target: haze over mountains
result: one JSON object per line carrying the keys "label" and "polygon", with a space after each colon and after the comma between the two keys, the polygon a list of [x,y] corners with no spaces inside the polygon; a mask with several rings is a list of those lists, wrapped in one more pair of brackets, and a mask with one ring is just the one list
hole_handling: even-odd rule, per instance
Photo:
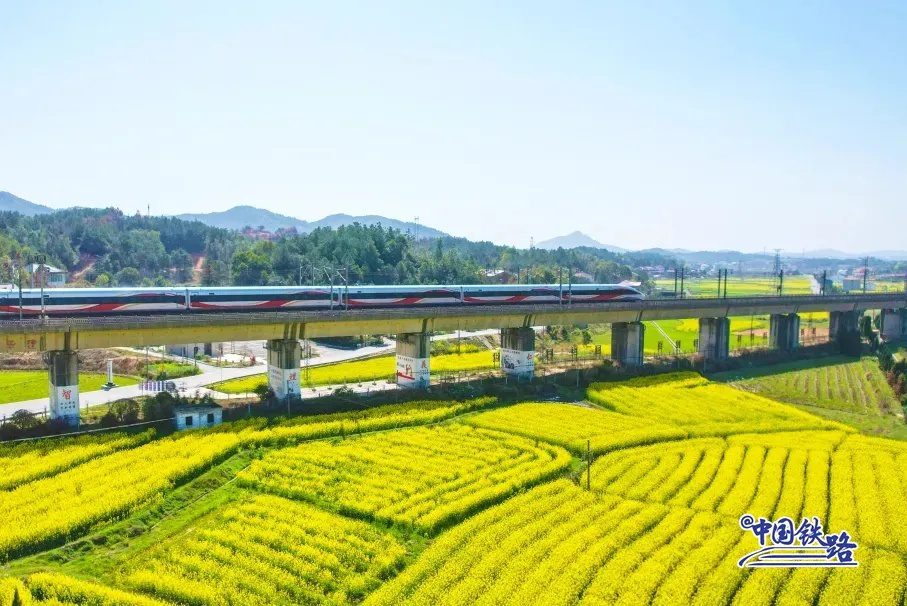
{"label": "haze over mountains", "polygon": [[[378,215],[355,216],[344,214],[333,214],[315,221],[307,221],[248,205],[239,205],[224,211],[208,213],[188,213],[175,216],[186,221],[196,220],[213,227],[236,230],[240,230],[247,226],[255,228],[262,226],[267,231],[294,228],[301,233],[306,233],[321,227],[335,228],[356,223],[367,225],[378,224],[411,233],[418,238],[435,238],[449,235],[439,230],[413,222],[403,221]],[[5,191],[0,191],[0,211],[10,211],[29,216],[54,212],[55,209],[28,201]]]}
{"label": "haze over mountains", "polygon": [[6,191],[0,191],[0,211],[8,211],[17,212],[23,215],[31,216],[53,212],[52,208],[38,204],[33,203],[18,197]]}
{"label": "haze over mountains", "polygon": [[[175,216],[184,220],[196,220],[210,226],[238,230],[248,227],[262,227],[269,231],[294,228],[301,233],[307,233],[321,227],[334,228],[355,223],[367,225],[378,224],[408,232],[419,238],[436,238],[450,235],[437,229],[413,222],[400,220],[377,215],[363,215],[333,214],[312,222],[249,205],[239,205],[224,211],[207,213],[186,213]],[[848,252],[832,249],[801,251],[784,251],[782,256],[789,257],[839,259],[853,259],[867,256],[892,260],[907,260],[907,250],[885,250]],[[580,231],[575,231],[568,234],[540,241],[535,246],[540,249],[553,250],[561,247],[565,249],[584,247],[597,248],[619,253],[628,252],[627,248],[611,244],[605,244]],[[653,252],[673,254],[691,261],[705,262],[706,257],[710,260],[720,257],[726,260],[742,256],[771,255],[771,250],[764,253],[753,252],[693,250],[683,249],[649,248],[639,252]],[[0,211],[16,212],[28,216],[51,213],[57,210],[48,206],[31,202],[6,191],[0,191]]]}
{"label": "haze over mountains", "polygon": [[344,214],[334,214],[315,221],[307,221],[248,205],[239,205],[222,212],[202,213],[191,213],[176,215],[177,218],[188,220],[197,220],[211,226],[229,229],[240,230],[247,226],[256,227],[262,226],[269,231],[294,228],[301,233],[306,233],[321,227],[334,228],[355,223],[367,225],[378,224],[414,234],[417,238],[434,238],[449,235],[436,229],[419,224],[376,215],[355,216]]}
{"label": "haze over mountains", "polygon": [[627,252],[628,249],[617,246],[602,243],[594,239],[581,231],[575,231],[569,234],[548,239],[537,243],[535,247],[546,250],[555,250],[559,248],[569,249],[573,248],[584,247],[604,249],[614,252]]}

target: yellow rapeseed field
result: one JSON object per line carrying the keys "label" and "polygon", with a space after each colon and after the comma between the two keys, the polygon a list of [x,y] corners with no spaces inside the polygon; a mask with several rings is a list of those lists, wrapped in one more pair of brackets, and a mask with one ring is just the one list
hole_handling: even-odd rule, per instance
{"label": "yellow rapeseed field", "polygon": [[402,566],[407,549],[394,538],[365,523],[323,511],[315,507],[274,496],[259,495],[237,504],[230,502],[208,520],[160,546],[127,577],[127,584],[161,598],[181,603],[265,605],[279,603],[345,603],[360,599]]}
{"label": "yellow rapeseed field", "polygon": [[899,604],[905,581],[905,563],[895,551],[858,548],[859,569],[748,570],[737,567],[737,559],[757,546],[754,537],[744,535],[733,519],[717,513],[591,493],[564,479],[540,486],[485,511],[440,536],[414,563],[367,598],[367,606],[407,604],[553,605],[558,604],[650,604],[664,605],[765,604]]}
{"label": "yellow rapeseed field", "polygon": [[619,382],[593,384],[588,391],[589,400],[621,414],[658,423],[682,427],[692,436],[708,436],[761,431],[798,430],[826,428],[832,429],[840,426],[789,406],[723,384],[710,382],[696,373],[687,372],[653,376]]}
{"label": "yellow rapeseed field", "polygon": [[455,521],[486,504],[564,470],[572,458],[563,449],[508,434],[479,429],[459,424],[409,429],[342,440],[310,443],[272,453],[238,475],[243,484],[287,497],[330,503],[340,511],[358,517],[417,526],[427,530]]}
{"label": "yellow rapeseed field", "polygon": [[21,485],[12,490],[0,493],[0,560],[32,550],[37,546],[59,544],[98,521],[126,511],[158,491],[166,490],[175,482],[214,462],[240,443],[237,435],[224,433],[158,440],[146,445],[114,453],[49,477]]}
{"label": "yellow rapeseed field", "polygon": [[152,429],[140,434],[131,435],[115,433],[48,440],[19,442],[11,446],[0,446],[0,469],[4,470],[0,477],[0,490],[8,490],[20,484],[57,473],[83,462],[120,450],[137,446],[152,439],[156,434]]}
{"label": "yellow rapeseed field", "polygon": [[528,437],[537,438],[562,446],[578,453],[585,453],[588,441],[593,452],[598,453],[628,446],[687,437],[687,433],[680,428],[654,423],[650,421],[586,406],[568,404],[528,403],[511,406],[468,417],[466,422],[475,426],[504,431]]}
{"label": "yellow rapeseed field", "polygon": [[[903,604],[907,587],[907,443],[864,435],[765,398],[686,373],[592,386],[584,404],[526,403],[505,406],[488,397],[460,402],[424,401],[351,412],[284,419],[254,419],[173,437],[89,437],[23,446],[0,446],[12,479],[0,492],[0,558],[10,560],[17,579],[0,579],[0,604],[159,606],[163,604],[539,604],[778,605]],[[737,560],[759,548],[757,539],[738,525],[742,513],[769,519],[819,517],[827,533],[847,530],[858,544],[856,568],[740,569]],[[131,513],[151,501],[155,506],[137,513],[137,521],[157,509],[167,491],[236,452],[250,447],[232,462],[252,462],[224,485],[198,482],[186,487],[192,496],[150,529],[132,522]],[[109,544],[79,537],[119,517],[126,517]],[[68,542],[67,547],[33,559],[15,559]],[[583,460],[588,440],[596,457],[589,468]]]}

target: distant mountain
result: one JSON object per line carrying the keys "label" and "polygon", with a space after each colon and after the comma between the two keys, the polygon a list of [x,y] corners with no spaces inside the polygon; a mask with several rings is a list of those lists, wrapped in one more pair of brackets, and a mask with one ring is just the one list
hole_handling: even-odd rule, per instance
{"label": "distant mountain", "polygon": [[23,215],[30,216],[51,213],[55,209],[42,205],[36,204],[18,197],[6,191],[0,191],[0,211],[8,211],[17,212]]}
{"label": "distant mountain", "polygon": [[903,261],[907,260],[907,251],[903,250],[884,250],[880,251],[871,251],[860,256],[869,256],[888,260],[899,261]]}
{"label": "distant mountain", "polygon": [[359,216],[336,214],[311,222],[280,214],[264,209],[246,205],[241,205],[222,212],[183,214],[176,217],[185,220],[197,220],[210,226],[228,229],[239,230],[247,226],[256,227],[262,226],[270,232],[282,228],[294,228],[301,233],[306,233],[321,227],[334,228],[355,223],[367,225],[377,224],[413,233],[417,238],[435,238],[448,235],[438,230],[418,224],[375,215]]}
{"label": "distant mountain", "polygon": [[239,205],[224,211],[205,213],[190,213],[177,215],[176,218],[189,221],[199,221],[209,226],[227,229],[239,230],[247,226],[256,227],[262,226],[269,231],[275,231],[280,228],[289,228],[293,227],[302,232],[310,231],[309,224],[304,221],[288,216],[272,212],[268,210],[246,205]]}
{"label": "distant mountain", "polygon": [[818,259],[854,260],[869,256],[870,257],[894,261],[898,261],[907,260],[907,251],[903,250],[888,250],[866,251],[855,253],[842,251],[835,249],[820,249],[818,250],[809,250],[799,254],[794,253],[788,256]]}
{"label": "distant mountain", "polygon": [[332,214],[320,220],[309,223],[309,230],[321,227],[328,227],[333,228],[354,223],[359,223],[365,225],[373,225],[379,223],[385,227],[390,227],[405,232],[410,232],[418,238],[436,238],[448,236],[445,232],[420,224],[375,215],[355,216],[343,214]]}
{"label": "distant mountain", "polygon": [[741,262],[764,261],[773,259],[773,256],[760,253],[747,253],[729,250],[709,251],[694,251],[683,249],[650,248],[635,252],[645,254],[656,254],[675,258],[689,263],[702,264],[710,264],[722,262]]}
{"label": "distant mountain", "polygon": [[559,248],[569,249],[583,247],[603,249],[613,252],[627,252],[627,249],[611,245],[603,244],[589,236],[579,231],[574,231],[572,233],[542,241],[536,244],[536,247],[545,250],[555,250]]}

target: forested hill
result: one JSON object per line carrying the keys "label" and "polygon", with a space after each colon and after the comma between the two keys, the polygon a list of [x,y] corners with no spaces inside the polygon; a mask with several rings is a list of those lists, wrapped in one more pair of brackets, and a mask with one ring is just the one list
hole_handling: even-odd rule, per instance
{"label": "forested hill", "polygon": [[204,284],[209,285],[288,285],[339,282],[348,274],[350,283],[375,284],[414,283],[436,284],[514,281],[557,282],[561,267],[573,267],[576,281],[614,282],[629,279],[647,281],[647,276],[633,270],[634,266],[668,261],[648,254],[645,258],[593,249],[566,251],[525,250],[451,237],[418,241],[412,234],[379,225],[342,225],[336,228],[322,227],[302,235],[289,233],[270,239],[254,239],[233,231],[171,217],[128,216],[116,209],[71,209],[33,216],[0,211],[0,282],[15,283],[13,268],[31,262],[36,254],[46,255],[48,264],[70,270],[70,281],[79,286]]}

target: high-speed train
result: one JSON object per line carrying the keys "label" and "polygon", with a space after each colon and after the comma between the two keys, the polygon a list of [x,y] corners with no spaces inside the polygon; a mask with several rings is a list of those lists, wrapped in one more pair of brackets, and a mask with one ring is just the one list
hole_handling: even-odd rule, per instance
{"label": "high-speed train", "polygon": [[496,305],[542,303],[590,303],[640,300],[645,296],[633,287],[619,284],[576,284],[570,285],[548,284],[544,285],[450,285],[428,286],[400,285],[392,286],[208,287],[132,288],[63,288],[45,289],[43,307],[40,289],[22,289],[21,300],[18,289],[0,291],[0,317],[47,315],[112,315],[133,314],[281,310],[327,310],[334,309]]}

